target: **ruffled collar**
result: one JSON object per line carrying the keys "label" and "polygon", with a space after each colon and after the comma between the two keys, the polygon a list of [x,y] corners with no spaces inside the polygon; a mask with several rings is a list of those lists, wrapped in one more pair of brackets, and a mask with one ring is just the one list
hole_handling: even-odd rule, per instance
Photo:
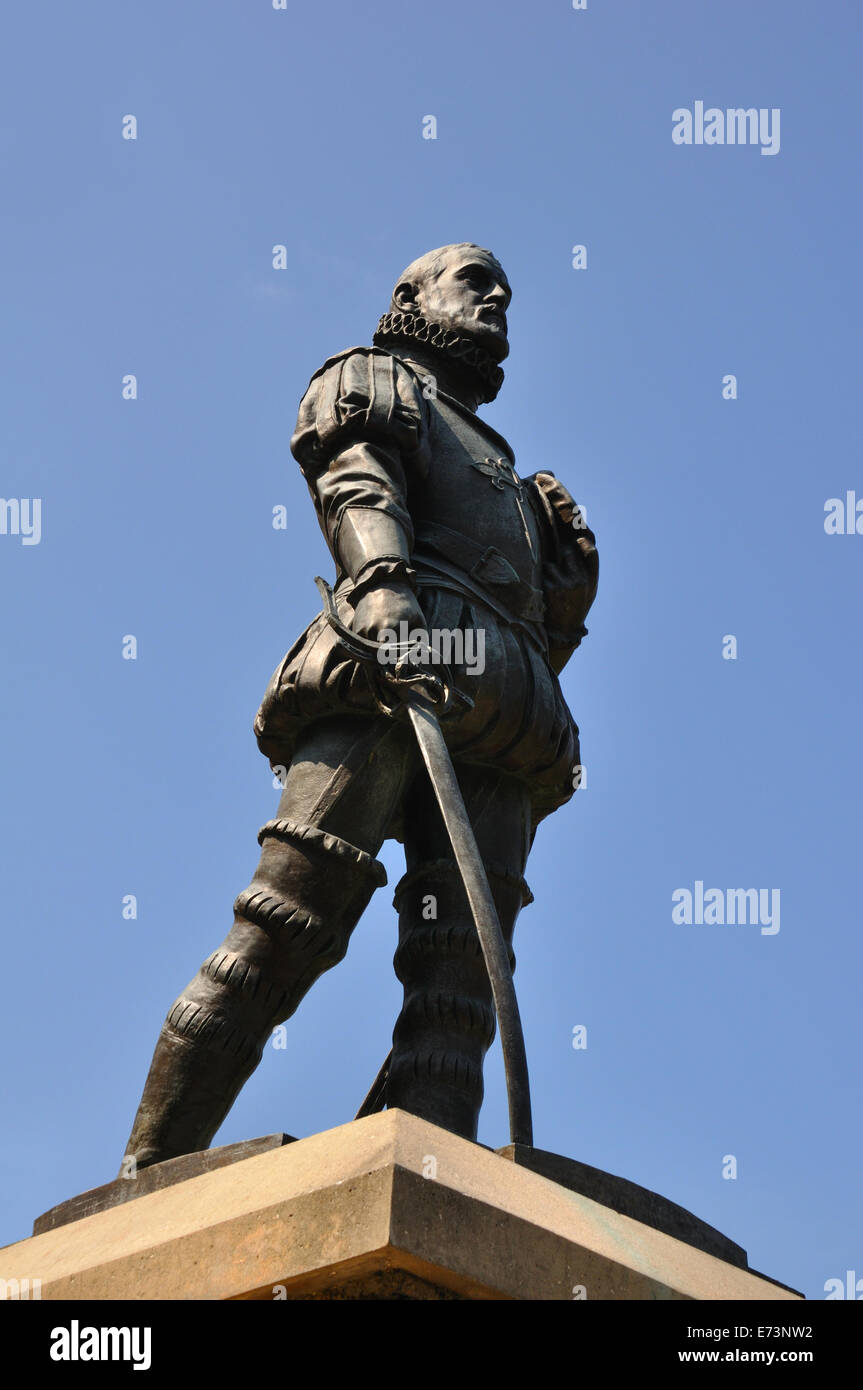
{"label": "ruffled collar", "polygon": [[487,403],[494,400],[504,380],[504,371],[489,353],[468,337],[456,333],[413,313],[396,311],[384,315],[379,321],[373,340],[374,346],[385,347],[392,345],[404,348],[413,343],[423,344],[456,361],[476,378],[480,402]]}

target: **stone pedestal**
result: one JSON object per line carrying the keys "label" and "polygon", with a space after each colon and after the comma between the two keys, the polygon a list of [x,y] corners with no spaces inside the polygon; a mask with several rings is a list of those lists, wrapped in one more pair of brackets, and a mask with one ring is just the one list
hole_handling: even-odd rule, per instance
{"label": "stone pedestal", "polygon": [[42,1299],[202,1300],[271,1299],[794,1300],[801,1295],[748,1269],[744,1251],[675,1205],[598,1170],[537,1150],[489,1150],[393,1109],[296,1142],[279,1136],[237,1147],[238,1157],[216,1166],[211,1157],[194,1177],[186,1159],[169,1185],[160,1185],[151,1174],[145,1194],[110,1206],[110,1195],[89,1201],[90,1214],[58,1224],[60,1208],[36,1222],[42,1233],[0,1250],[0,1281],[40,1280]]}

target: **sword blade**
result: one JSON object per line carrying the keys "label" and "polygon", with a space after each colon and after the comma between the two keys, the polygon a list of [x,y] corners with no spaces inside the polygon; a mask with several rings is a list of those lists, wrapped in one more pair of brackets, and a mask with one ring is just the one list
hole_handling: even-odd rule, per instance
{"label": "sword blade", "polygon": [[499,1024],[507,1086],[511,1142],[533,1147],[533,1134],[528,1070],[523,1034],[507,949],[484,867],[448,750],[436,716],[428,706],[410,700],[407,704],[409,718],[434,792],[464,885],[485,961]]}

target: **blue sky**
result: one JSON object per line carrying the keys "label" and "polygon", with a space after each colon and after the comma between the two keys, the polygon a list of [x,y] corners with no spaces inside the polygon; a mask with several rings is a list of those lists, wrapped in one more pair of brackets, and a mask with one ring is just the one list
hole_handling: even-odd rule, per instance
{"label": "blue sky", "polygon": [[[602,555],[599,596],[563,685],[580,726],[588,787],[540,830],[527,874],[537,898],[517,926],[518,987],[532,1072],[537,1145],[623,1175],[684,1205],[746,1247],[753,1266],[820,1298],[827,1279],[863,1269],[860,1181],[860,607],[863,536],[825,534],[824,502],[862,488],[859,411],[859,6],[849,3],[591,0],[583,13],[564,3],[323,4],[152,0],[148,6],[23,4],[6,14],[0,95],[4,327],[1,496],[43,499],[40,544],[0,534],[6,673],[2,686],[4,942],[0,1242],[24,1238],[39,1211],[115,1175],[166,1008],[229,927],[232,902],[257,863],[256,832],[278,800],[250,727],[271,671],[318,606],[312,575],[331,570],[304,483],[287,449],[300,395],[326,356],[370,338],[400,268],[429,247],[464,239],[492,247],[514,288],[506,385],[484,416],[511,441],[522,475],[550,467],[585,505]],[[396,920],[386,888],[376,895],[341,966],[319,982],[289,1025],[287,1050],[270,1050],[218,1135],[223,1143],[283,1129],[300,1137],[350,1120],[387,1049],[401,994],[391,966]],[[673,144],[672,111],[696,103],[781,110],[781,150]],[[672,892],[704,887],[781,889],[781,930],[672,923]],[[498,1048],[489,1058],[480,1140],[497,1147],[509,1138]],[[137,375],[138,400],[121,399],[124,374]],[[138,896],[137,921],[122,918],[123,895]],[[124,635],[137,636],[138,660],[121,659]],[[587,246],[587,270],[571,268],[573,245]],[[270,524],[279,503],[291,514],[287,532]],[[126,114],[137,116],[138,140],[121,138]],[[737,376],[738,399],[722,399],[725,375]],[[275,244],[287,247],[287,269],[271,268]],[[422,139],[424,116],[437,117],[437,140]],[[721,656],[727,634],[738,638],[737,660]],[[401,850],[383,854],[395,884]]]}

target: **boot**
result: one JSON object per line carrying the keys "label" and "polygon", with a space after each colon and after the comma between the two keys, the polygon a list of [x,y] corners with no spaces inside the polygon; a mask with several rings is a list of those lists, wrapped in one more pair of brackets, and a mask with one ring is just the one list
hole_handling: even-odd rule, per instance
{"label": "boot", "polygon": [[236,899],[234,925],[220,948],[209,957],[182,995],[175,1001],[161,1031],[122,1167],[143,1167],[208,1147],[246,1080],[257,1066],[273,1027],[289,1018],[317,977],[343,958],[353,929],[376,887],[386,882],[385,869],[372,855],[319,828],[279,818],[266,824],[258,835],[264,851],[252,884]]}
{"label": "boot", "polygon": [[[476,1140],[479,1113],[483,1097],[483,1060],[495,1034],[496,1026],[491,987],[464,887],[454,860],[437,860],[419,865],[402,879],[396,890],[395,905],[399,911],[399,943],[394,960],[396,973],[404,987],[404,1004],[393,1034],[393,1051],[387,1083],[387,1106],[399,1107],[470,1140]],[[502,865],[488,864],[487,873],[513,968],[515,963],[511,942],[517,911],[532,898],[522,877]]]}

